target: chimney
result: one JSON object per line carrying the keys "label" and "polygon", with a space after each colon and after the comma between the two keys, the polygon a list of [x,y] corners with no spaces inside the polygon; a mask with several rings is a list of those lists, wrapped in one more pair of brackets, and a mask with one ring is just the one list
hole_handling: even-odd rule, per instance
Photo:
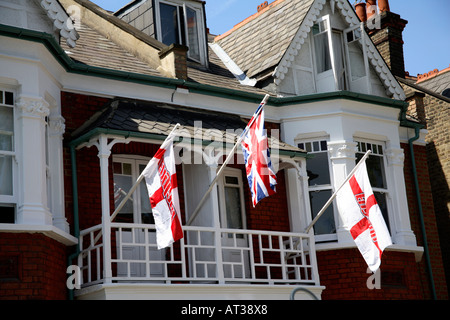
{"label": "chimney", "polygon": [[366,22],[367,20],[367,13],[366,4],[362,2],[355,4],[355,9],[358,16],[361,22]]}
{"label": "chimney", "polygon": [[172,44],[166,48],[161,50],[159,54],[161,61],[162,68],[168,72],[171,77],[184,80],[187,80],[188,76],[187,67],[187,55],[188,47],[181,45],[176,44]]}
{"label": "chimney", "polygon": [[377,0],[366,0],[367,18],[368,19],[370,19],[372,16],[377,14]]}
{"label": "chimney", "polygon": [[425,94],[421,92],[413,91],[407,95],[406,100],[409,104],[408,111],[407,109],[407,114],[416,119],[422,124],[426,125],[426,120],[425,109],[424,100]]}
{"label": "chimney", "polygon": [[400,17],[400,15],[391,12],[389,8],[389,4],[388,0],[379,0],[379,5],[380,13],[374,18],[379,20],[376,23],[370,26],[366,25],[366,29],[372,40],[393,74],[402,78],[405,78],[405,73],[404,52],[403,47],[404,43],[402,34],[408,22]]}

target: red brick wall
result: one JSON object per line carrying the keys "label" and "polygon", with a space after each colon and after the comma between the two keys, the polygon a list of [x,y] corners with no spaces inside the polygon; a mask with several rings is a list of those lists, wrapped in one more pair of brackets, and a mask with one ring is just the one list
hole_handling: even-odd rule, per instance
{"label": "red brick wall", "polygon": [[[414,146],[414,151],[420,188],[420,194],[425,225],[425,229],[430,255],[433,276],[435,284],[437,299],[448,299],[447,287],[443,265],[442,257],[434,207],[427,161],[426,146]],[[423,246],[423,238],[420,225],[418,203],[413,178],[411,157],[409,145],[403,143],[402,147],[405,151],[405,164],[404,171],[412,230],[416,236],[417,240],[419,246]],[[424,287],[425,296],[426,300],[431,298],[431,292],[429,279],[424,257],[419,264],[419,268],[422,282]]]}
{"label": "red brick wall", "polygon": [[[0,265],[2,269],[0,281],[0,300],[64,300],[67,296],[66,279],[67,281],[66,268],[66,246],[41,234],[31,234],[23,233],[19,234],[11,233],[0,233]],[[5,274],[10,276],[5,277]]]}
{"label": "red brick wall", "polygon": [[322,294],[322,299],[327,300],[370,300],[411,299],[415,300],[424,298],[420,285],[420,280],[418,276],[418,268],[415,262],[414,254],[389,251],[384,252],[380,269],[381,275],[381,289],[369,289],[367,285],[368,280],[371,274],[367,273],[367,265],[358,250],[356,249],[350,249],[323,251],[317,252],[320,279],[321,285],[326,287]]}
{"label": "red brick wall", "polygon": [[[90,148],[84,148],[76,152],[78,182],[80,225],[80,229],[88,228],[101,222],[101,205],[100,198],[92,197],[92,194],[100,195],[100,175],[98,151],[95,147]],[[72,133],[81,126],[91,117],[96,113],[102,110],[110,99],[99,97],[82,95],[68,92],[61,92],[62,115],[66,120],[65,124],[66,128],[64,138],[64,142],[70,142]],[[63,159],[64,165],[65,205],[66,216],[71,227],[73,227],[73,202],[72,175],[71,171],[72,167],[69,148],[65,145]],[[91,212],[95,214],[87,215],[87,212]]]}

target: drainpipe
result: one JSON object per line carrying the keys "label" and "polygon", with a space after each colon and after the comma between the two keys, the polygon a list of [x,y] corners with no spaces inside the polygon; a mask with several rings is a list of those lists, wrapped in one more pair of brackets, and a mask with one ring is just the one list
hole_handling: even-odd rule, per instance
{"label": "drainpipe", "polygon": [[[68,266],[72,265],[73,259],[77,258],[80,252],[79,241],[80,234],[79,225],[79,219],[78,196],[77,176],[76,155],[75,148],[72,144],[70,147],[71,166],[72,178],[73,200],[73,217],[74,235],[78,240],[75,253],[74,253],[68,257],[68,263],[67,261]],[[74,290],[67,289],[69,290],[69,300],[74,300]]]}
{"label": "drainpipe", "polygon": [[413,146],[413,143],[419,139],[420,135],[420,127],[414,125],[415,135],[413,138],[409,139],[409,144],[411,157],[415,188],[416,196],[418,204],[420,225],[423,238],[424,253],[426,261],[432,293],[433,300],[437,300],[436,293],[431,264],[426,233],[425,226],[423,211],[422,206],[420,193],[419,184],[417,173],[416,164]]}

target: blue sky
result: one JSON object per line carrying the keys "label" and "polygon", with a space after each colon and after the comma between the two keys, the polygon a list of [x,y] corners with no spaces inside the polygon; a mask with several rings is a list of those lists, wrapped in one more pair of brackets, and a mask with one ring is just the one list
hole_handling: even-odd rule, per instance
{"label": "blue sky", "polygon": [[[422,74],[435,69],[441,70],[450,67],[450,43],[449,39],[450,23],[448,16],[450,9],[450,0],[390,0],[390,7],[392,12],[396,13],[409,22],[404,32],[405,52],[405,61],[406,69],[412,75]],[[257,6],[261,4],[264,0],[206,0],[206,7],[207,23],[211,33],[216,34],[222,34],[244,19],[257,12]],[[111,11],[115,11],[132,1],[128,0],[90,0],[103,8]],[[268,0],[269,4],[275,0]],[[350,0],[352,4],[356,0]]]}

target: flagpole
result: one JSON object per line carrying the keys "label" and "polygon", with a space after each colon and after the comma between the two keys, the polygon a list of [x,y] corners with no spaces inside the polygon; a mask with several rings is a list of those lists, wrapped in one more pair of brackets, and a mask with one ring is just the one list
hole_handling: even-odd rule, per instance
{"label": "flagpole", "polygon": [[[115,220],[114,219],[135,191],[144,177],[145,176],[141,173],[135,183],[124,198],[119,205],[115,210],[111,216],[111,221]],[[179,125],[181,124],[177,123],[172,131],[168,136],[169,137],[181,126]]]}
{"label": "flagpole", "polygon": [[263,107],[258,110],[253,116],[251,120],[242,133],[238,139],[230,153],[226,159],[217,173],[215,178],[214,178],[205,194],[197,206],[197,207],[188,221],[187,224],[189,226],[197,216],[200,210],[214,186],[220,177],[225,168],[229,162],[234,156],[234,153],[238,146],[242,141],[250,128],[267,102],[271,95],[266,94],[264,98],[260,104],[260,106],[263,105]]}
{"label": "flagpole", "polygon": [[338,193],[343,187],[351,178],[359,167],[368,157],[371,153],[371,150],[368,150],[361,160],[358,163],[350,173],[347,177],[346,179],[330,198],[319,212],[314,219],[310,224],[305,230],[305,233],[308,233],[318,220],[325,212],[326,210],[337,196]]}

